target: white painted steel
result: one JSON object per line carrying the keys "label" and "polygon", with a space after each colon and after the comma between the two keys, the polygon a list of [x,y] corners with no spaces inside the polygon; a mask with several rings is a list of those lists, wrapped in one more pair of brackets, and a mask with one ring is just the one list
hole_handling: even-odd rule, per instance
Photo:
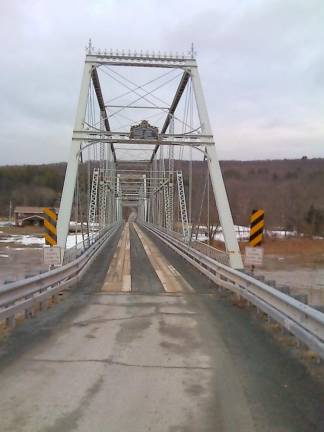
{"label": "white painted steel", "polygon": [[97,214],[97,202],[98,194],[99,172],[99,168],[94,168],[93,172],[91,188],[90,202],[89,209],[89,214],[88,218],[91,231],[92,232],[94,231],[97,220],[96,216]]}
{"label": "white painted steel", "polygon": [[[217,208],[220,221],[223,231],[226,248],[230,258],[230,266],[237,269],[243,269],[243,264],[234,228],[234,224],[222,175],[216,150],[215,144],[205,148],[208,156],[208,165]],[[202,134],[212,135],[212,131],[209,119],[208,112],[197,66],[191,69],[191,77],[196,101],[198,113],[201,125]]]}
{"label": "white painted steel", "polygon": [[144,220],[146,223],[147,219],[148,206],[147,195],[147,183],[146,174],[143,174],[143,185],[144,203]]}
{"label": "white painted steel", "polygon": [[[61,248],[65,248],[77,172],[80,147],[82,142],[87,144],[83,145],[83,149],[97,142],[101,143],[101,148],[105,149],[103,143],[107,142],[114,143],[151,144],[176,146],[181,145],[193,146],[207,155],[208,165],[220,221],[223,230],[227,252],[230,258],[230,264],[233,268],[242,269],[243,265],[236,236],[232,217],[216,151],[205,100],[201,84],[196,60],[193,51],[189,55],[155,54],[146,54],[134,52],[94,51],[93,47],[89,46],[86,57],[75,126],[73,133],[71,150],[65,180],[58,223],[58,243]],[[102,65],[133,66],[177,68],[185,70],[191,77],[200,124],[201,134],[160,134],[156,140],[140,140],[130,139],[130,134],[123,132],[103,131],[103,126],[98,130],[84,130],[84,122],[88,91],[92,68]],[[163,191],[157,189],[153,205],[153,220],[162,226],[164,218],[162,213],[164,209],[163,202]],[[117,219],[121,219],[121,197],[117,196]],[[172,218],[168,217],[167,225],[172,227]],[[169,130],[174,132],[172,123]]]}
{"label": "white painted steel", "polygon": [[[57,224],[57,238],[58,244],[61,248],[63,254],[65,249],[67,236],[68,235],[70,219],[72,208],[74,193],[78,170],[80,147],[81,149],[81,141],[74,141],[72,135],[72,140],[68,162],[65,177],[60,207]],[[80,93],[75,123],[74,130],[82,130],[85,118],[89,84],[90,83],[92,66],[90,63],[86,63],[84,68]]]}
{"label": "white painted steel", "polygon": [[194,65],[195,63],[191,56],[161,55],[146,55],[142,53],[135,53],[137,52],[122,55],[122,52],[102,51],[103,52],[98,51],[97,53],[89,53],[86,57],[86,63],[102,65],[130,66],[143,67],[173,68],[185,68]]}
{"label": "white painted steel", "polygon": [[150,224],[144,224],[144,227],[155,235],[172,249],[197,268],[200,272],[204,274],[219,286],[230,290],[249,301],[273,319],[278,322],[298,339],[324,359],[324,314],[305,304],[242,272],[220,263],[213,259],[196,250],[167,233],[160,230]]}
{"label": "white painted steel", "polygon": [[190,236],[189,230],[188,219],[186,201],[185,193],[184,188],[182,172],[181,171],[177,171],[176,173],[178,189],[178,193],[180,212],[182,225],[183,237],[185,242],[188,243],[189,241],[189,234]]}

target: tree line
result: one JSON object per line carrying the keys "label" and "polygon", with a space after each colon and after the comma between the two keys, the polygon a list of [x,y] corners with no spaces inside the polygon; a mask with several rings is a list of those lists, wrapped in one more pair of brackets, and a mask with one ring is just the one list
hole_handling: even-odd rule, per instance
{"label": "tree line", "polygon": [[[267,228],[272,229],[281,229],[314,235],[324,235],[324,196],[323,192],[324,178],[324,159],[310,159],[304,158],[297,160],[221,161],[222,170],[235,224],[248,226],[251,210],[262,207],[265,211]],[[10,203],[14,206],[50,206],[59,207],[66,166],[65,162],[56,164],[12,166],[0,166],[0,215],[4,217],[8,216]],[[189,161],[176,161],[175,169],[181,169],[183,173],[188,207],[190,202],[192,221],[203,225],[219,223],[211,185],[205,162],[193,161],[191,169]],[[81,170],[81,184],[88,182],[85,170]],[[85,187],[79,189],[85,199],[86,193]],[[191,198],[189,196],[190,182],[192,186]],[[190,181],[190,171],[192,176]]]}

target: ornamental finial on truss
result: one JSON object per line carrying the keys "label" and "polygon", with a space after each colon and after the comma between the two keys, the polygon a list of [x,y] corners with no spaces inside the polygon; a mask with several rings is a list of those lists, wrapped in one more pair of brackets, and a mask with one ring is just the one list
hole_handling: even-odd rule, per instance
{"label": "ornamental finial on truss", "polygon": [[87,55],[88,54],[92,54],[92,52],[94,48],[92,44],[92,40],[93,39],[89,38],[88,45],[86,48]]}
{"label": "ornamental finial on truss", "polygon": [[194,49],[194,43],[192,42],[190,51],[189,52],[191,58],[194,59],[195,55],[196,55],[196,51]]}

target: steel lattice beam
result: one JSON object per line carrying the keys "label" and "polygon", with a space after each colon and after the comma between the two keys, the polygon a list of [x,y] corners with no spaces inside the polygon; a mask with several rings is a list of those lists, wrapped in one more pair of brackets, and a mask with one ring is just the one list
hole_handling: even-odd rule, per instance
{"label": "steel lattice beam", "polygon": [[[161,134],[165,134],[170,123],[171,119],[174,114],[180,100],[190,77],[190,73],[186,72],[184,72],[184,73],[179,84],[175,95],[170,107],[166,118],[162,128],[161,130]],[[153,153],[151,157],[151,163],[154,158],[159,148],[159,144],[157,144],[154,149]]]}
{"label": "steel lattice beam", "polygon": [[[98,74],[97,70],[94,66],[92,69],[91,76],[96,95],[102,117],[103,118],[106,131],[110,131],[110,125],[109,123],[105,105],[102,93]],[[114,159],[115,163],[116,161],[116,157],[115,150],[113,144],[111,144],[111,148]]]}

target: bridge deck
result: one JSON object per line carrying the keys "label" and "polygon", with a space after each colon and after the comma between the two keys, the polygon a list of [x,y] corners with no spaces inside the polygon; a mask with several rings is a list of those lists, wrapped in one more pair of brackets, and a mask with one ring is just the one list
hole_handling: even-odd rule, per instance
{"label": "bridge deck", "polygon": [[126,223],[115,251],[109,247],[95,263],[92,271],[83,279],[78,288],[59,305],[40,314],[30,322],[20,326],[4,346],[0,364],[0,405],[1,431],[133,431],[163,431],[289,432],[322,430],[324,418],[321,410],[323,387],[293,355],[278,346],[247,310],[235,308],[224,294],[219,293],[212,284],[146,232]]}

